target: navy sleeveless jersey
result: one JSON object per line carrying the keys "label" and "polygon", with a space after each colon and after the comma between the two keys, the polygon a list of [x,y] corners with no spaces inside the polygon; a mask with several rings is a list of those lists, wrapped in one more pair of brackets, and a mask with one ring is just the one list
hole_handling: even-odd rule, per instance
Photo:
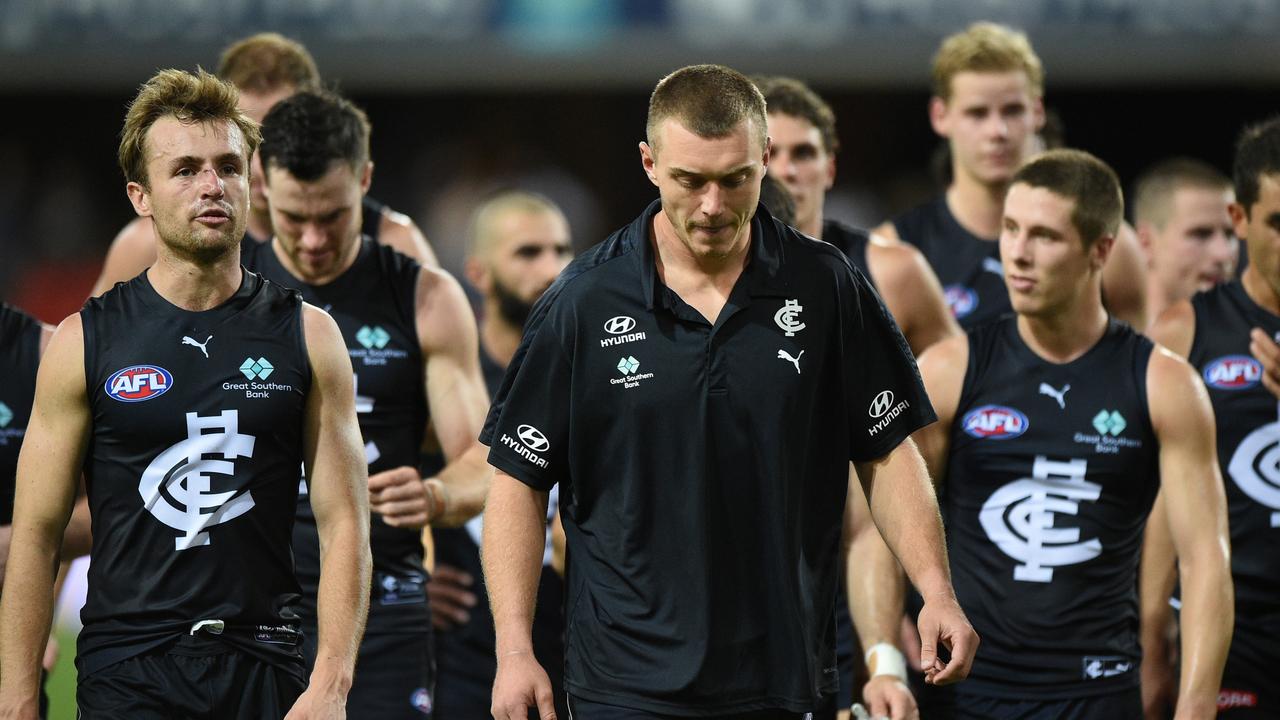
{"label": "navy sleeveless jersey", "polygon": [[998,242],[978,237],[961,226],[947,206],[945,195],[940,195],[933,200],[910,210],[894,219],[893,224],[900,239],[916,246],[923,254],[943,285],[946,301],[960,325],[966,330],[1012,311],[1000,263]]}
{"label": "navy sleeveless jersey", "polygon": [[[362,221],[361,234],[376,241],[380,238],[380,224],[384,213],[387,209],[386,205],[366,195],[362,198]],[[259,244],[265,244],[269,239],[258,238],[247,232],[245,238]]]}
{"label": "navy sleeveless jersey", "polygon": [[1280,331],[1280,319],[1251,301],[1239,280],[1196,295],[1191,302],[1195,313],[1195,338],[1188,358],[1205,381],[1217,420],[1217,447],[1228,504],[1236,611],[1235,629],[1228,661],[1228,676],[1257,675],[1266,685],[1263,689],[1271,687],[1270,670],[1280,658],[1280,533],[1280,408],[1275,397],[1261,383],[1262,366],[1249,354],[1250,331],[1257,326],[1274,338]]}
{"label": "navy sleeveless jersey", "polygon": [[[357,414],[371,475],[392,468],[417,465],[427,418],[422,356],[415,323],[415,298],[420,266],[413,260],[363,237],[356,260],[348,270],[327,285],[313,286],[298,280],[282,266],[271,244],[242,243],[245,266],[279,284],[299,290],[306,301],[326,310],[338,322],[355,372]],[[369,526],[374,575],[367,633],[400,631],[415,623],[419,629],[429,622],[425,590],[424,551],[419,530],[390,527],[375,513]],[[300,495],[293,541],[298,577],[304,591],[304,619],[309,628],[315,624],[320,565],[317,529],[308,496]]]}
{"label": "navy sleeveless jersey", "polygon": [[1000,697],[1054,699],[1104,694],[1138,686],[1139,667],[1137,573],[1143,529],[1158,487],[1158,447],[1149,419],[1145,375],[1154,344],[1122,323],[1113,320],[1101,340],[1078,359],[1064,365],[1047,362],[1028,349],[1011,316],[969,331],[969,364],[951,433],[945,485],[940,491],[956,595],[983,642],[964,689],[975,694]]}
{"label": "navy sleeveless jersey", "polygon": [[246,272],[237,293],[220,306],[200,313],[180,309],[159,296],[144,273],[87,302],[81,313],[91,433],[84,466],[94,539],[76,663],[84,675],[173,641],[202,620],[223,621],[223,638],[251,654],[301,671],[297,647],[300,589],[294,576],[290,543],[303,449],[306,398],[312,379],[302,326],[300,296]]}
{"label": "navy sleeveless jersey", "polygon": [[22,312],[5,304],[0,304],[0,374],[4,379],[0,384],[0,525],[9,525],[12,520],[17,460],[30,415],[40,354],[41,326],[38,321]]}
{"label": "navy sleeveless jersey", "polygon": [[833,219],[824,219],[822,226],[822,240],[838,247],[874,286],[874,281],[871,276],[867,258],[867,248],[870,242],[870,237],[867,231],[853,227]]}

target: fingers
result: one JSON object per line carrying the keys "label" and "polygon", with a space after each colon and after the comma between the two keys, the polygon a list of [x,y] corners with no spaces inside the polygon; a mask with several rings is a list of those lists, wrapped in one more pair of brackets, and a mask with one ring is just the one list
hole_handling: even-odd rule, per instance
{"label": "fingers", "polygon": [[448,628],[455,624],[464,624],[470,620],[469,609],[475,606],[478,601],[477,595],[460,586],[447,581],[438,581],[434,576],[427,586],[429,602],[433,619],[438,627]]}
{"label": "fingers", "polygon": [[1254,328],[1250,334],[1250,353],[1259,361],[1263,368],[1261,380],[1265,388],[1274,395],[1280,397],[1280,348],[1273,339],[1260,329]]}
{"label": "fingers", "polygon": [[370,475],[368,483],[371,492],[383,490],[390,487],[408,484],[414,481],[420,481],[421,477],[415,468],[404,466],[395,468]]}
{"label": "fingers", "polygon": [[891,720],[919,720],[919,715],[916,703],[912,695],[906,688],[902,687],[900,692],[892,693],[889,697],[889,709],[887,713]]}
{"label": "fingers", "polygon": [[425,500],[427,493],[426,486],[423,482],[415,480],[407,483],[387,486],[376,490],[371,489],[369,494],[371,502],[378,502],[399,501],[415,499]]}
{"label": "fingers", "polygon": [[958,630],[952,631],[944,639],[951,651],[951,659],[939,671],[932,675],[931,682],[936,685],[947,685],[964,679],[968,675],[978,644],[978,638],[966,621],[960,625]]}
{"label": "fingers", "polygon": [[549,682],[544,682],[539,684],[536,694],[536,698],[540,720],[556,720],[557,716],[554,703],[553,692]]}

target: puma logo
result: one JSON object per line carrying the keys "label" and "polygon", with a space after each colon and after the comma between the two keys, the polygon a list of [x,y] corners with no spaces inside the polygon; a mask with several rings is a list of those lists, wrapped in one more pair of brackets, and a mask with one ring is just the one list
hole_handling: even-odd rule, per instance
{"label": "puma logo", "polygon": [[207,359],[209,357],[206,346],[213,336],[209,335],[203,344],[188,336],[183,336],[182,341],[182,345],[190,345],[199,349]]}
{"label": "puma logo", "polygon": [[1065,395],[1071,388],[1070,384],[1066,384],[1060,392],[1046,383],[1042,382],[1039,387],[1039,393],[1045,395],[1052,397],[1057,401],[1061,409],[1065,409]]}
{"label": "puma logo", "polygon": [[777,356],[778,359],[784,359],[794,364],[796,369],[797,375],[801,373],[799,363],[800,357],[802,357],[805,351],[801,350],[800,354],[794,357],[792,357],[786,350],[779,350]]}

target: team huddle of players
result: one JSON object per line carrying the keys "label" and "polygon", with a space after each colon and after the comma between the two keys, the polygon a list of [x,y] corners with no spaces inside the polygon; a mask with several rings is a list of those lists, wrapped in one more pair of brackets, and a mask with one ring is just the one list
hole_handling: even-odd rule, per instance
{"label": "team huddle of players", "polygon": [[[910,435],[936,488],[954,597],[982,646],[953,636],[951,667],[905,618],[937,598],[907,596],[905,546],[886,531],[863,466],[848,471],[834,622],[838,668],[813,668],[812,699],[703,703],[720,679],[694,675],[680,696],[659,680],[613,696],[583,685],[593,654],[619,653],[569,642],[579,613],[609,614],[605,599],[584,600],[572,565],[598,567],[582,478],[545,490],[517,464],[559,462],[560,438],[528,422],[507,428],[504,408],[529,398],[518,373],[524,363],[553,379],[524,330],[565,323],[562,297],[534,306],[570,262],[569,223],[551,200],[515,189],[487,197],[474,213],[465,275],[482,297],[480,322],[413,222],[370,198],[369,122],[359,107],[324,87],[306,49],[275,34],[258,35],[228,47],[217,76],[164,70],[143,85],[126,118],[119,156],[137,218],[114,239],[93,298],[55,332],[11,308],[0,308],[0,480],[17,483],[0,500],[7,565],[0,615],[0,715],[43,717],[41,674],[58,562],[93,550],[77,660],[81,717],[523,717],[498,703],[515,664],[531,657],[549,676],[524,703],[560,717],[845,717],[856,700],[877,716],[950,718],[1280,717],[1280,700],[1266,674],[1280,653],[1280,563],[1274,550],[1280,507],[1280,121],[1244,130],[1231,179],[1190,158],[1159,163],[1138,182],[1129,226],[1118,178],[1101,159],[1045,141],[1042,66],[1023,34],[981,22],[946,39],[934,59],[930,121],[951,152],[946,191],[868,233],[824,216],[839,146],[832,109],[799,80],[753,77],[767,112],[767,179],[743,165],[717,175],[693,164],[672,174],[685,190],[721,192],[727,208],[739,186],[766,183],[761,215],[751,195],[743,226],[773,217],[840,250],[856,288],[872,287],[914,355],[937,420]],[[513,519],[508,499],[484,512],[494,466],[539,491],[540,572],[526,584],[528,648],[496,638],[484,571],[497,567],[484,518]],[[621,387],[642,388],[658,365],[636,347],[658,332],[635,326],[640,310],[602,324]],[[918,401],[909,390],[882,391],[864,411],[873,440]],[[692,145],[667,133],[642,147],[646,168],[725,135],[687,124]],[[815,322],[818,301],[785,301],[772,321],[790,337]],[[654,306],[700,311],[667,264]],[[795,347],[767,360],[807,374],[824,356]],[[642,218],[674,216],[678,197],[654,174],[663,202]],[[623,250],[568,273],[573,279],[630,248],[625,231],[609,240]],[[559,523],[559,502],[571,503],[567,538]],[[686,112],[715,115],[714,101]]]}

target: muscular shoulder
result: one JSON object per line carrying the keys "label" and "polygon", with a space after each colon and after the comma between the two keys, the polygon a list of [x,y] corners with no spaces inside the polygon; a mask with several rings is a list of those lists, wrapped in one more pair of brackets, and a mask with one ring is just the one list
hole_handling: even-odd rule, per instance
{"label": "muscular shoulder", "polygon": [[1187,357],[1194,341],[1195,331],[1195,312],[1192,304],[1188,299],[1176,303],[1165,310],[1152,324],[1146,333],[1152,340],[1180,357]]}
{"label": "muscular shoulder", "polygon": [[40,375],[42,379],[38,384],[37,389],[64,399],[85,397],[86,381],[84,367],[84,339],[82,318],[78,312],[64,319],[50,335],[41,362]]}
{"label": "muscular shoulder", "polygon": [[434,267],[422,266],[419,272],[415,303],[415,322],[419,338],[424,354],[430,355],[452,347],[474,344],[476,333],[475,319],[460,283],[448,272]]}
{"label": "muscular shoulder", "polygon": [[1155,345],[1147,369],[1148,400],[1153,426],[1159,436],[1171,430],[1212,427],[1212,411],[1207,392],[1197,372],[1187,361],[1164,346]]}
{"label": "muscular shoulder", "polygon": [[901,239],[892,220],[887,220],[878,226],[872,229],[871,232],[873,242],[879,241],[883,243],[900,243]]}
{"label": "muscular shoulder", "polygon": [[918,366],[927,392],[940,418],[946,420],[953,416],[958,405],[969,363],[969,338],[967,334],[959,333],[950,336],[931,345],[918,359]]}
{"label": "muscular shoulder", "polygon": [[156,258],[156,251],[152,220],[148,217],[138,217],[129,222],[113,239],[104,262],[103,271],[93,289],[93,295],[98,296],[110,289],[117,283],[126,281],[133,278],[155,262]]}
{"label": "muscular shoulder", "polygon": [[438,260],[433,250],[422,232],[408,216],[385,207],[381,212],[379,228],[379,242],[388,246],[426,266],[439,267]]}
{"label": "muscular shoulder", "polygon": [[873,234],[867,248],[867,259],[869,268],[878,288],[910,287],[920,282],[924,282],[932,273],[922,253],[913,246]]}

